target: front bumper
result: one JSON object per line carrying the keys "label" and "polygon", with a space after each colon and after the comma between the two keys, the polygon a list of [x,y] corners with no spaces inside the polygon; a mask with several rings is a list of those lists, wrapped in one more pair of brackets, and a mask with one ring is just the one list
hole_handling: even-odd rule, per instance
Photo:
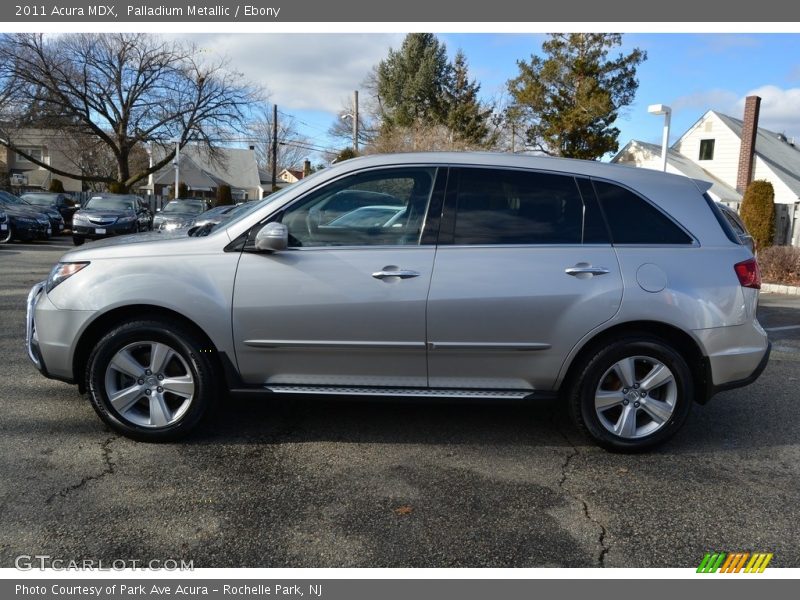
{"label": "front bumper", "polygon": [[91,311],[63,310],[56,307],[50,300],[44,288],[46,282],[41,282],[33,286],[28,295],[26,311],[26,347],[29,358],[40,372],[47,377],[71,383],[76,382],[73,370],[73,360],[75,348],[78,340],[95,313]]}
{"label": "front bumper", "polygon": [[[89,239],[100,239],[120,235],[125,235],[138,232],[137,221],[131,223],[104,225],[89,225],[73,223],[72,232],[72,236],[81,237]],[[99,229],[103,233],[98,233]]]}
{"label": "front bumper", "polygon": [[47,375],[46,369],[40,352],[37,332],[34,323],[34,312],[37,300],[45,285],[45,282],[41,282],[34,285],[28,294],[26,306],[26,347],[29,358],[40,372]]}

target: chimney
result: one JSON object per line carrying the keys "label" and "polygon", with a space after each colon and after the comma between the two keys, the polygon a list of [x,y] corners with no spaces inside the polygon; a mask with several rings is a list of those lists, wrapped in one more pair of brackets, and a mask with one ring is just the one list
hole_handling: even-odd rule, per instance
{"label": "chimney", "polygon": [[753,170],[755,149],[761,98],[757,96],[746,97],[741,138],[740,154],[738,165],[737,182],[736,186],[738,191],[743,193],[753,178]]}
{"label": "chimney", "polygon": [[304,160],[303,169],[303,177],[305,177],[311,174],[311,163],[309,159]]}

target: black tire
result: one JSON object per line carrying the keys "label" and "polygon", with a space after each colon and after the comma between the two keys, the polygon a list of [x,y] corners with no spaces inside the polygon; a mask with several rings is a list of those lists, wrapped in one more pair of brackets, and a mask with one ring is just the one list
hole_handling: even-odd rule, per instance
{"label": "black tire", "polygon": [[78,246],[82,245],[85,241],[85,238],[81,237],[73,236],[72,238],[74,246]]}
{"label": "black tire", "polygon": [[[136,440],[150,442],[165,442],[177,440],[184,437],[197,427],[210,412],[217,399],[216,372],[206,345],[194,331],[180,325],[160,320],[138,320],[119,325],[102,338],[96,345],[89,358],[85,375],[86,386],[90,402],[101,419],[114,430],[125,436]],[[191,397],[188,401],[175,397],[168,397],[169,390],[163,390],[167,402],[188,402],[186,408],[175,410],[176,419],[163,426],[155,426],[151,424],[144,425],[140,422],[147,407],[152,407],[150,395],[141,397],[134,406],[123,414],[113,407],[109,399],[107,371],[112,360],[119,351],[127,347],[140,345],[145,353],[149,342],[167,346],[177,355],[170,367],[185,369],[192,379],[194,387]],[[137,361],[144,367],[149,363],[145,354],[145,359]],[[145,376],[143,388],[150,388]]]}
{"label": "black tire", "polygon": [[[688,417],[694,398],[694,385],[690,370],[684,358],[664,340],[644,334],[627,336],[591,353],[578,368],[575,382],[568,391],[568,405],[571,417],[577,428],[603,448],[619,452],[640,452],[654,447],[665,442],[677,433]],[[658,429],[641,437],[625,437],[615,434],[604,425],[595,406],[595,394],[599,391],[602,378],[604,386],[617,374],[609,371],[619,362],[631,357],[644,357],[633,362],[647,370],[647,359],[660,362],[671,371],[674,388],[670,388],[674,401],[671,415],[660,426],[646,412],[643,416],[644,420],[650,419]],[[645,410],[638,408],[634,410],[634,425],[639,423],[639,414]],[[632,404],[632,400],[627,400],[624,405]],[[620,404],[620,422],[623,409]],[[656,390],[654,394],[664,393]]]}

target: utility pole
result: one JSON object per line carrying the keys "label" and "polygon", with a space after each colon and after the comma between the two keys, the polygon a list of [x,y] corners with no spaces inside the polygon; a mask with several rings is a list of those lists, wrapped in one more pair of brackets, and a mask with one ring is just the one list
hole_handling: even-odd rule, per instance
{"label": "utility pole", "polygon": [[175,177],[174,198],[178,200],[179,192],[180,168],[180,139],[176,139],[176,145],[174,161]]}
{"label": "utility pole", "polygon": [[271,185],[273,193],[276,187],[277,153],[278,146],[277,137],[277,125],[278,113],[277,104],[273,104],[273,120],[272,143],[272,159],[271,163],[272,177]]}
{"label": "utility pole", "polygon": [[359,111],[358,90],[354,90],[354,99],[353,122],[353,148],[356,155],[359,151],[358,141],[359,129]]}

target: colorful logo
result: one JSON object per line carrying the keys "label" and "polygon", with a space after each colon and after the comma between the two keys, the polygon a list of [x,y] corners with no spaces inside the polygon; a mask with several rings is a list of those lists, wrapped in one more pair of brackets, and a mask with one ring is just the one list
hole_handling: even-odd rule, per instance
{"label": "colorful logo", "polygon": [[698,573],[737,573],[741,572],[748,573],[763,573],[774,556],[772,553],[735,553],[716,552],[712,553],[706,553],[699,566],[696,571]]}

